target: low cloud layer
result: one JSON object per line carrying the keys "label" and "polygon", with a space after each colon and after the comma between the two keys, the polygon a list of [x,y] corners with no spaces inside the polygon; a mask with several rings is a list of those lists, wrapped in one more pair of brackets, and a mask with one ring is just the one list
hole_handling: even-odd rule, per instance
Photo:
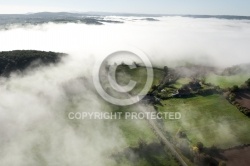
{"label": "low cloud layer", "polygon": [[0,31],[0,37],[1,50],[24,49],[36,49],[52,51],[58,51],[70,53],[76,53],[80,56],[90,56],[101,57],[120,48],[117,46],[129,45],[140,49],[147,53],[154,63],[166,63],[173,60],[190,59],[193,61],[210,63],[214,65],[227,66],[249,62],[249,58],[250,48],[248,47],[250,43],[250,20],[232,20],[216,19],[212,18],[208,19],[198,19],[179,17],[163,17],[157,19],[161,20],[153,22],[140,20],[135,17],[106,17],[109,19],[126,21],[125,24],[106,24],[101,26],[78,24],[53,24],[53,23],[27,27],[25,28],[20,27],[7,31]]}
{"label": "low cloud layer", "polygon": [[29,73],[25,76],[12,75],[12,78],[8,80],[1,78],[0,95],[1,100],[0,105],[0,121],[1,125],[0,132],[0,148],[1,146],[0,160],[2,165],[82,165],[113,165],[110,156],[115,149],[120,149],[126,145],[121,132],[112,121],[93,120],[71,120],[67,117],[69,112],[95,112],[110,111],[110,108],[103,103],[86,85],[87,81],[83,81],[79,76],[85,71],[85,79],[90,80],[89,76],[83,67],[78,66],[79,72],[71,70],[71,64],[69,59],[66,60],[70,63],[38,69]]}
{"label": "low cloud layer", "polygon": [[49,51],[64,52],[70,54],[60,64],[46,68],[41,67],[33,71],[27,71],[26,75],[22,76],[13,74],[10,79],[0,78],[0,146],[1,150],[0,155],[1,165],[56,165],[113,165],[106,152],[118,148],[127,146],[120,130],[111,121],[70,121],[67,117],[68,111],[106,111],[111,109],[107,106],[103,107],[104,102],[85,85],[81,83],[81,78],[91,80],[92,67],[95,61],[121,48],[125,45],[136,47],[144,51],[155,65],[174,65],[173,61],[187,60],[194,62],[222,66],[227,66],[250,62],[250,22],[242,20],[198,19],[175,17],[168,17],[156,18],[161,21],[150,22],[142,20],[138,21],[131,17],[127,18],[112,17],[117,20],[126,19],[125,24],[106,24],[101,26],[78,24],[56,24],[52,23],[35,26],[15,27],[6,31],[0,31],[0,51],[31,49]]}

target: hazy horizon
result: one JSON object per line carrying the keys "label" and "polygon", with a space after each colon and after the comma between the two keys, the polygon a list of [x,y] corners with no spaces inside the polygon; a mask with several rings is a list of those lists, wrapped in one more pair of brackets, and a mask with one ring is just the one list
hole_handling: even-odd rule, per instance
{"label": "hazy horizon", "polygon": [[77,0],[68,1],[64,0],[56,0],[52,1],[46,0],[40,2],[28,0],[18,1],[11,0],[9,1],[0,1],[0,9],[1,13],[18,13],[39,12],[43,11],[56,12],[62,11],[73,12],[86,12],[90,11],[120,13],[129,13],[162,14],[178,14],[207,15],[233,15],[250,16],[250,2],[248,1],[225,0],[217,1],[216,0],[206,1],[192,0],[188,1],[180,0],[173,1],[169,0],[159,0],[155,1],[145,0],[144,1],[140,0],[135,1],[127,0],[114,1],[92,0],[83,1]]}
{"label": "hazy horizon", "polygon": [[224,14],[193,14],[185,13],[181,14],[169,13],[142,13],[124,12],[117,12],[99,11],[40,11],[36,12],[32,12],[16,13],[0,13],[0,15],[25,15],[43,13],[63,13],[80,14],[87,14],[92,15],[90,14],[104,16],[108,15],[119,16],[125,15],[128,16],[139,16],[141,15],[142,17],[147,16],[157,17],[172,16],[229,16],[250,17],[250,15],[242,15]]}

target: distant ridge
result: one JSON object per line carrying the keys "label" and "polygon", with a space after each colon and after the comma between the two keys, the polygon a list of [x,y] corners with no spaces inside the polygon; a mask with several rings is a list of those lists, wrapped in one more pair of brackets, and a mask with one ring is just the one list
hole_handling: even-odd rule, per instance
{"label": "distant ridge", "polygon": [[39,12],[37,13],[16,14],[0,14],[0,16],[19,16],[23,17],[27,16],[34,17],[42,17],[61,16],[84,16],[128,16],[147,17],[153,17],[172,16],[190,17],[192,18],[210,18],[227,19],[231,19],[244,20],[242,19],[250,20],[250,16],[229,15],[199,15],[181,14],[149,14],[131,13],[122,13],[104,12]]}

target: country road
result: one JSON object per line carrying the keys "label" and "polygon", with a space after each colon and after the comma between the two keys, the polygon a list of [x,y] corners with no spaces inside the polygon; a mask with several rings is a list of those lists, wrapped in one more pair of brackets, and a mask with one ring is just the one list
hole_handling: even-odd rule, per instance
{"label": "country road", "polygon": [[[163,132],[162,132],[154,121],[155,120],[153,120],[149,118],[150,119],[146,119],[150,127],[161,142],[169,149],[172,154],[178,161],[181,165],[182,166],[188,166],[188,165],[179,154],[175,149],[174,147],[168,140],[164,135]],[[142,112],[146,114],[146,110],[147,112],[152,111],[150,112],[155,111],[153,107],[151,108],[147,108],[149,109],[145,110],[145,107],[142,107],[140,104],[139,109],[139,111]]]}

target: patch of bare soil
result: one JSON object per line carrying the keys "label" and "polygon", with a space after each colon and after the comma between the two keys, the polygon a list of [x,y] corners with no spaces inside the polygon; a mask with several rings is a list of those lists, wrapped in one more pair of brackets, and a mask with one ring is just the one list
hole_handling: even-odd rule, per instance
{"label": "patch of bare soil", "polygon": [[248,146],[246,147],[236,148],[227,150],[222,153],[223,157],[224,156],[226,160],[226,165],[229,166],[250,166],[250,146]]}

